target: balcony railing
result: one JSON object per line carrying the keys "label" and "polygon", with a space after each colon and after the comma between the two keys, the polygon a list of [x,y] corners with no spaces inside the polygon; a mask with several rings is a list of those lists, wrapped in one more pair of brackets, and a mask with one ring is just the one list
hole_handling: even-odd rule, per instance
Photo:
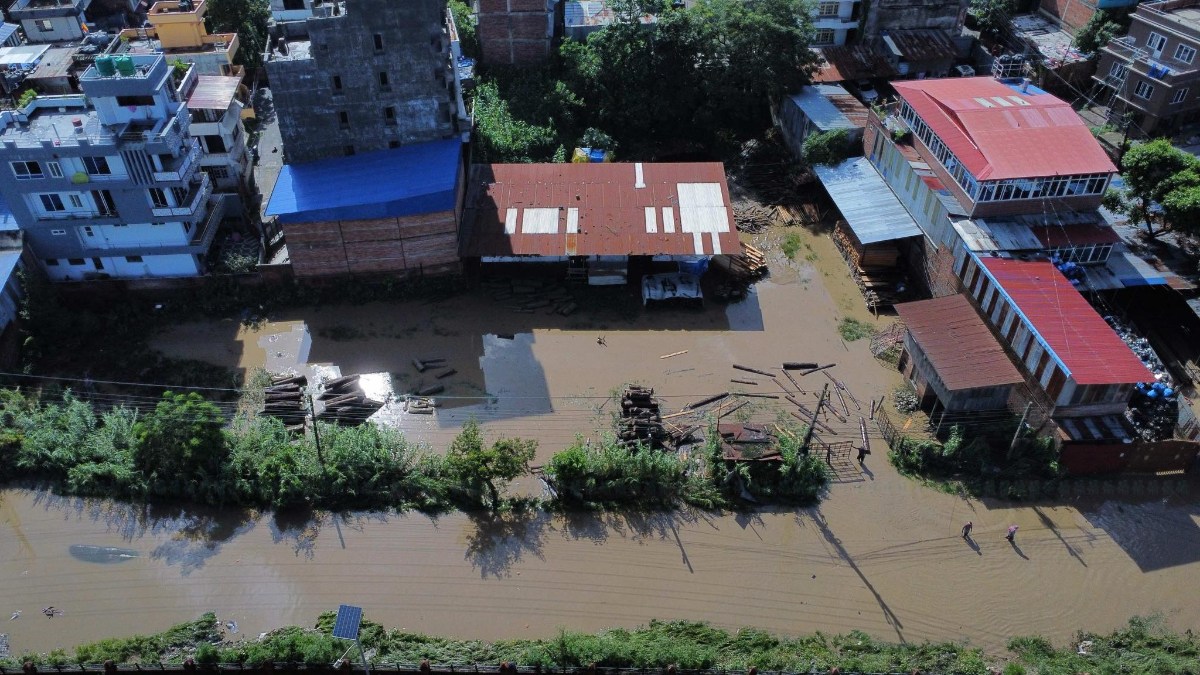
{"label": "balcony railing", "polygon": [[1163,81],[1168,77],[1176,75],[1189,74],[1200,69],[1200,64],[1183,62],[1162,54],[1156,56],[1148,50],[1138,44],[1133,36],[1126,35],[1112,40],[1104,49],[1131,63],[1138,62],[1146,65],[1146,74]]}
{"label": "balcony railing", "polygon": [[157,217],[185,217],[193,215],[205,202],[212,193],[212,185],[208,175],[202,173],[201,182],[189,192],[184,201],[184,205],[173,207],[152,207],[152,214]]}
{"label": "balcony railing", "polygon": [[50,221],[57,222],[62,221],[85,220],[108,219],[116,219],[120,217],[118,211],[114,210],[105,211],[93,209],[88,209],[84,210],[80,210],[56,212],[37,215],[38,220],[43,221]]}
{"label": "balcony railing", "polygon": [[198,139],[192,139],[190,149],[176,161],[176,165],[174,169],[164,167],[163,171],[153,172],[154,181],[164,182],[176,181],[187,181],[193,173],[201,154]]}

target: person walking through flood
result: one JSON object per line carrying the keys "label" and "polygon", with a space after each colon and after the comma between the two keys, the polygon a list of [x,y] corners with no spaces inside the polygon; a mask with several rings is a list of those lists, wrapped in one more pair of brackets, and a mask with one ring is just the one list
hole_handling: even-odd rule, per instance
{"label": "person walking through flood", "polygon": [[962,538],[966,539],[970,539],[970,533],[973,528],[973,523],[969,521],[962,527]]}
{"label": "person walking through flood", "polygon": [[1011,525],[1007,531],[1006,538],[1010,543],[1014,543],[1016,533],[1019,528],[1015,525]]}

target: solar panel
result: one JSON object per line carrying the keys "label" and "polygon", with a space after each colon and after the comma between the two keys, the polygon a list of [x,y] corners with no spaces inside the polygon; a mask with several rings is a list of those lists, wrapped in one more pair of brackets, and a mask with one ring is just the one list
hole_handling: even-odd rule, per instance
{"label": "solar panel", "polygon": [[340,605],[336,616],[332,634],[334,638],[353,640],[357,639],[358,634],[363,612],[362,608],[348,605]]}

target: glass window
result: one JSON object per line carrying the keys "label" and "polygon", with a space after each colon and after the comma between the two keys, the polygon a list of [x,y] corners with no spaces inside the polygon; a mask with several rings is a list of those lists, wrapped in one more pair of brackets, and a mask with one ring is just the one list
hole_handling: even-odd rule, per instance
{"label": "glass window", "polygon": [[817,29],[814,33],[813,44],[814,46],[831,45],[834,43],[834,31],[831,29]]}
{"label": "glass window", "polygon": [[1128,68],[1126,64],[1122,62],[1114,62],[1110,68],[1109,77],[1117,81],[1122,82],[1125,80],[1128,70]]}
{"label": "glass window", "polygon": [[823,17],[834,17],[838,16],[840,3],[835,1],[836,2],[820,2],[818,6],[818,16]]}
{"label": "glass window", "polygon": [[74,208],[78,209],[83,207],[83,203],[80,195],[76,194],[69,194],[68,196],[70,204]]}
{"label": "glass window", "polygon": [[132,255],[134,256],[126,256],[125,258],[126,262],[131,263],[139,263],[143,262],[142,256]]}
{"label": "glass window", "polygon": [[68,263],[73,266],[82,266],[86,264],[84,259],[76,258],[69,258]]}
{"label": "glass window", "polygon": [[17,179],[22,180],[38,178],[43,178],[44,176],[42,169],[39,163],[35,161],[19,161],[10,163],[14,174]]}
{"label": "glass window", "polygon": [[1196,49],[1180,43],[1173,54],[1175,59],[1189,64],[1192,63],[1196,55]]}
{"label": "glass window", "polygon": [[39,31],[44,32],[49,32],[54,30],[54,26],[51,20],[47,19],[39,19],[34,22]]}
{"label": "glass window", "polygon": [[158,208],[167,208],[168,204],[165,192],[159,188],[151,188],[148,190],[153,207]]}
{"label": "glass window", "polygon": [[111,175],[111,170],[105,157],[82,157],[85,169],[88,174],[93,176],[98,175]]}
{"label": "glass window", "polygon": [[43,207],[46,212],[56,212],[65,210],[64,203],[59,194],[41,194],[39,197]]}
{"label": "glass window", "polygon": [[1139,81],[1136,86],[1134,93],[1137,97],[1147,100],[1152,97],[1154,90],[1154,86],[1144,81]]}
{"label": "glass window", "polygon": [[1189,88],[1184,88],[1174,92],[1171,100],[1171,104],[1177,104],[1181,103],[1185,101],[1189,93]]}
{"label": "glass window", "polygon": [[1156,57],[1160,56],[1166,44],[1166,38],[1163,36],[1153,32],[1151,32],[1148,37],[1146,45],[1149,49]]}
{"label": "glass window", "polygon": [[57,162],[48,162],[47,165],[50,175],[55,178],[63,178],[63,173],[60,164]]}

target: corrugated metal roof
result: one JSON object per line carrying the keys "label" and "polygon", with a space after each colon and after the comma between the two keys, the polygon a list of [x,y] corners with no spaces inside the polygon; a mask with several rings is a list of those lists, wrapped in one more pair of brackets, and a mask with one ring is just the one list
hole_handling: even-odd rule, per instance
{"label": "corrugated metal roof", "polygon": [[1076,383],[1083,385],[1125,384],[1154,381],[1155,377],[1071,283],[1050,262],[981,257],[980,262],[1002,294],[1011,299],[1014,306],[1064,369]]}
{"label": "corrugated metal roof", "polygon": [[595,163],[473,165],[463,217],[462,251],[463,256],[664,255],[696,255],[735,254],[741,251],[722,163]]}
{"label": "corrugated metal roof", "polygon": [[991,180],[1116,172],[1115,167],[1082,120],[1066,102],[1044,92],[1026,93],[989,77],[893,81],[892,86],[978,180]]}
{"label": "corrugated metal roof", "polygon": [[187,102],[190,109],[226,110],[236,95],[242,79],[237,76],[199,75],[195,87],[194,87],[188,97]]}
{"label": "corrugated metal roof", "polygon": [[957,56],[957,49],[945,31],[934,29],[905,29],[903,30],[884,30],[883,35],[883,40],[896,48],[896,52],[907,61],[916,62],[923,62],[948,60],[953,61]]}
{"label": "corrugated metal roof", "polygon": [[7,70],[11,67],[26,68],[36,65],[50,47],[43,44],[37,45],[24,45],[8,47],[0,47],[0,67]]}
{"label": "corrugated metal roof", "polygon": [[1045,247],[1074,246],[1081,246],[1091,244],[1114,244],[1121,241],[1120,235],[1110,227],[1105,224],[1093,223],[1089,224],[1084,223],[1058,225],[1042,225],[1030,227],[1032,231]]}
{"label": "corrugated metal roof", "polygon": [[455,206],[459,163],[461,159],[461,141],[453,139],[411,145],[400,148],[284,166],[272,192],[266,214],[279,217],[282,223],[372,219],[452,210]]}
{"label": "corrugated metal roof", "polygon": [[18,29],[18,25],[5,22],[0,24],[0,44],[3,44],[15,35]]}
{"label": "corrugated metal roof", "polygon": [[867,109],[840,85],[822,84],[814,84],[803,88],[800,92],[789,97],[813,124],[821,131],[828,131],[838,129],[853,129],[865,127],[867,119]]}
{"label": "corrugated metal roof", "polygon": [[874,167],[867,159],[861,157],[849,159],[834,167],[822,165],[815,166],[814,170],[861,244],[866,245],[921,235],[922,231],[909,213]]}
{"label": "corrugated metal roof", "polygon": [[949,391],[954,391],[1018,384],[1025,381],[1004,349],[965,296],[958,294],[944,297],[895,305],[895,310]]}
{"label": "corrugated metal roof", "polygon": [[67,48],[51,48],[42,56],[36,69],[30,74],[28,79],[58,79],[67,77],[74,64],[73,56],[78,52],[78,47],[71,47]]}
{"label": "corrugated metal roof", "polygon": [[811,48],[817,53],[821,60],[816,73],[812,78],[814,82],[824,82],[829,83],[855,80],[866,78],[891,78],[898,74],[884,55],[870,45],[860,44],[851,46],[832,46]]}

